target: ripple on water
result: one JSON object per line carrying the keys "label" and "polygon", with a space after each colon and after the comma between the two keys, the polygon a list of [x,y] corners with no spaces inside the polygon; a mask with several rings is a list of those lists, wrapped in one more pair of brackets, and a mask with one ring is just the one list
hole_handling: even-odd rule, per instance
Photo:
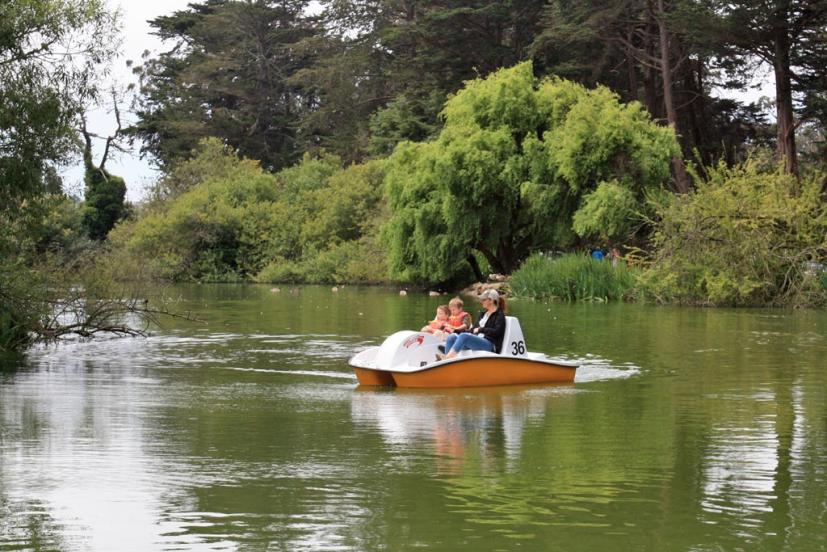
{"label": "ripple on water", "polygon": [[631,363],[626,363],[618,365],[612,364],[609,360],[593,355],[589,355],[579,358],[561,358],[555,360],[564,360],[580,364],[575,376],[575,383],[582,383],[607,380],[629,378],[640,374],[641,368]]}

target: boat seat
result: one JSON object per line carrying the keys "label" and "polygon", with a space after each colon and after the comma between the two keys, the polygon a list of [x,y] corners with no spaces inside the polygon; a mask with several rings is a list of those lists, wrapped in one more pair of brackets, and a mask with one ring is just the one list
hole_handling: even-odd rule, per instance
{"label": "boat seat", "polygon": [[506,316],[506,325],[501,349],[498,353],[504,356],[527,357],[527,349],[524,337],[519,320],[515,317],[511,316]]}

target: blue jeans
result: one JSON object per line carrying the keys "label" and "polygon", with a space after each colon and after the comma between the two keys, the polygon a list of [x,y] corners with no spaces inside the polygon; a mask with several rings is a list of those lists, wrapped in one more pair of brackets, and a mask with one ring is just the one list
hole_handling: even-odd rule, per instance
{"label": "blue jeans", "polygon": [[459,352],[464,349],[473,350],[477,350],[493,352],[494,347],[492,342],[481,336],[468,332],[457,334],[452,334],[447,337],[445,347],[446,353],[452,350]]}

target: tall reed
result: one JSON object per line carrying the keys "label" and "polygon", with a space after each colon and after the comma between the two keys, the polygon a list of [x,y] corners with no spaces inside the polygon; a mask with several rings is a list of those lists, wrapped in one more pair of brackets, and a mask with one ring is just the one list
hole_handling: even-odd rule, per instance
{"label": "tall reed", "polygon": [[610,260],[598,261],[585,254],[569,254],[553,258],[536,254],[527,259],[513,275],[510,284],[513,293],[518,296],[542,299],[555,299],[567,301],[607,301],[622,300],[629,297],[634,288],[638,270],[621,261],[615,267]]}

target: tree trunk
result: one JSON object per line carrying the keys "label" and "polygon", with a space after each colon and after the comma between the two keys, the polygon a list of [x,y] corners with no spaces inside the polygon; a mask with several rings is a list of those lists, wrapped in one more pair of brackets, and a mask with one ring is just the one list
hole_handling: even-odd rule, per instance
{"label": "tree trunk", "polygon": [[[643,67],[644,79],[644,102],[648,112],[655,119],[660,118],[661,114],[656,87],[656,71],[652,64],[645,64]],[[646,32],[644,36],[644,51],[648,59],[654,58],[655,52],[654,36],[656,31],[656,27],[651,7],[647,11],[647,17]]]}
{"label": "tree trunk", "polygon": [[797,154],[795,140],[795,126],[792,101],[790,59],[789,13],[790,7],[790,0],[780,2],[774,16],[774,55],[773,62],[775,77],[777,120],[777,150],[779,157],[784,159],[786,173],[798,175]]}
{"label": "tree trunk", "polygon": [[628,75],[629,97],[632,100],[640,100],[639,93],[639,89],[637,73],[637,63],[631,45],[634,38],[634,30],[632,27],[627,34],[627,40],[629,44],[626,49],[626,59]]}
{"label": "tree trunk", "polygon": [[492,269],[499,273],[506,274],[503,261],[496,255],[487,247],[485,245],[477,244],[476,249],[485,257]]}
{"label": "tree trunk", "polygon": [[[664,100],[664,104],[669,124],[673,129],[680,143],[680,134],[678,128],[678,121],[675,106],[672,87],[672,71],[670,57],[670,44],[666,22],[666,15],[663,0],[657,0],[658,13],[655,18],[658,25],[660,44],[660,62]],[[672,166],[675,173],[677,189],[680,193],[688,193],[690,185],[690,181],[681,154],[672,159]]]}
{"label": "tree trunk", "polygon": [[483,282],[485,278],[478,263],[476,258],[473,254],[469,254],[466,260],[470,265],[476,279],[476,281]]}
{"label": "tree trunk", "polygon": [[703,101],[704,95],[702,85],[700,84],[702,67],[702,61],[687,60],[682,71],[682,76],[683,88],[687,91],[684,95],[685,97],[680,99],[680,105],[683,105],[684,120],[688,120],[689,124],[689,130],[692,138],[691,143],[691,148],[704,154],[704,131],[702,127],[703,113]]}

